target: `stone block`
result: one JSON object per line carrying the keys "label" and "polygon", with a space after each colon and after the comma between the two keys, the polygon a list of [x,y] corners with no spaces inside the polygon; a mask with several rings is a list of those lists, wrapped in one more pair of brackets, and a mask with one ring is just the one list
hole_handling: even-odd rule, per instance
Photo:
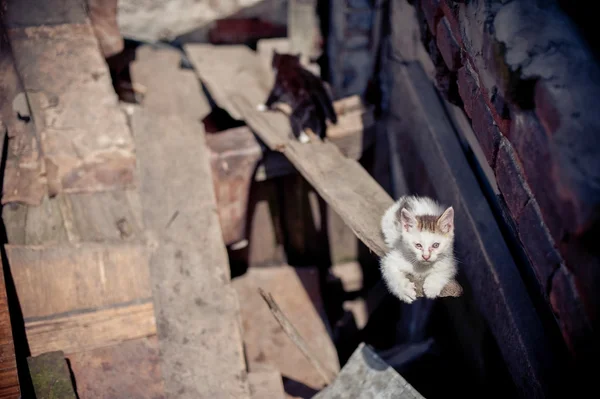
{"label": "stone block", "polygon": [[458,71],[458,85],[459,93],[464,105],[465,113],[471,118],[473,118],[473,107],[479,96],[479,84],[478,79],[469,62],[466,62]]}

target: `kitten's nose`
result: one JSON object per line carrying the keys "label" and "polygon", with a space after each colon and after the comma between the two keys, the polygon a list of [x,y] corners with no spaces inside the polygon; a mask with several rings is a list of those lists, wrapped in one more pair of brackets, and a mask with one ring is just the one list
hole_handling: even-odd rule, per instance
{"label": "kitten's nose", "polygon": [[432,255],[428,255],[422,254],[422,258],[427,261],[430,257]]}

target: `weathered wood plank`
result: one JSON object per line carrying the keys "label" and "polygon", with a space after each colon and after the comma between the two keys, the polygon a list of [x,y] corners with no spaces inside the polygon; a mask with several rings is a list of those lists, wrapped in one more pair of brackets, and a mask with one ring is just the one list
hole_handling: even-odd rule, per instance
{"label": "weathered wood plank", "polygon": [[87,350],[112,346],[128,340],[156,335],[156,327],[153,304],[149,301],[141,303],[75,313],[67,315],[36,320],[30,320],[25,322],[27,338],[32,356],[51,351],[61,350],[67,354],[75,353]]}
{"label": "weathered wood plank", "polygon": [[43,245],[63,243],[92,242],[104,243],[137,242],[143,240],[144,234],[139,193],[134,190],[112,190],[103,192],[71,194],[60,194],[52,198],[44,197],[40,206],[35,207],[22,204],[11,203],[3,208],[3,217],[5,224],[9,243],[17,245]]}
{"label": "weathered wood plank", "polygon": [[134,110],[131,120],[136,141],[144,220],[157,248],[151,259],[151,276],[153,283],[162,366],[167,395],[180,398],[250,398],[248,388],[240,330],[237,297],[229,283],[230,274],[225,246],[222,241],[209,163],[209,154],[204,142],[204,134],[198,114],[208,113],[202,106],[203,102],[198,81],[194,72],[179,69],[180,54],[170,49],[153,50],[149,47],[141,47],[132,66],[132,82],[143,84],[147,89],[143,107]]}
{"label": "weathered wood plank", "polygon": [[[243,324],[244,342],[250,372],[269,368],[279,370],[281,374],[312,389],[323,389],[323,378],[284,332],[265,304],[258,291],[261,288],[272,295],[288,318],[292,321],[299,333],[306,341],[312,352],[316,354],[327,369],[337,372],[340,367],[335,347],[329,335],[324,308],[320,293],[318,271],[314,268],[295,268],[285,265],[266,268],[250,268],[246,274],[235,279],[232,283],[242,300],[240,304]],[[285,384],[286,392],[293,388],[294,383]],[[302,392],[296,392],[299,396]]]}
{"label": "weathered wood plank", "polygon": [[9,245],[5,246],[17,292],[25,321],[77,311],[82,311],[141,300],[149,300],[152,295],[149,279],[149,257],[145,247],[137,245],[96,245],[91,244],[72,246],[19,246]]}
{"label": "weathered wood plank", "polygon": [[49,26],[45,25],[22,28],[11,28],[8,32],[17,69],[24,86],[44,156],[48,188],[51,195],[63,192],[91,192],[134,187],[135,157],[132,138],[124,116],[118,106],[117,97],[112,87],[110,75],[91,27],[86,18],[84,23],[73,23]]}
{"label": "weathered wood plank", "polygon": [[53,398],[76,399],[76,395],[72,384],[71,377],[63,351],[54,351],[27,358],[28,365],[35,392],[36,398],[40,399],[45,398],[49,399]]}
{"label": "weathered wood plank", "polygon": [[273,370],[271,371],[257,371],[248,373],[248,377],[252,399],[285,399],[285,394],[282,382],[282,377],[279,371]]}
{"label": "weathered wood plank", "polygon": [[77,391],[79,399],[109,399],[116,398],[139,399],[166,399],[160,366],[160,360],[157,336],[152,337],[129,340],[113,346],[70,354],[69,359],[72,371],[75,376]]}
{"label": "weathered wood plank", "polygon": [[312,398],[317,399],[353,398],[358,399],[424,399],[406,380],[387,364],[367,345],[361,343],[338,375],[334,383],[323,390]]}
{"label": "weathered wood plank", "polygon": [[5,131],[8,136],[7,156],[2,191],[2,204],[13,202],[20,202],[32,205],[39,205],[46,192],[46,182],[43,176],[43,168],[39,145],[33,120],[32,120],[24,89],[15,66],[9,42],[3,27],[0,22],[0,126],[0,134],[3,142]]}
{"label": "weathered wood plank", "polygon": [[20,392],[15,354],[10,316],[8,306],[8,301],[6,295],[6,289],[3,268],[0,264],[0,399],[16,399],[20,397]]}
{"label": "weathered wood plank", "polygon": [[[244,120],[270,149],[282,152],[316,189],[319,193],[348,224],[358,236],[362,240],[378,255],[384,255],[385,247],[379,229],[379,218],[392,203],[392,199],[368,174],[358,163],[343,156],[335,145],[328,141],[322,142],[314,138],[310,143],[304,144],[290,138],[291,130],[286,116],[276,112],[263,113],[256,111],[256,105],[263,102],[271,88],[268,86],[270,71],[263,69],[261,64],[250,50],[240,47],[223,49],[207,45],[186,45],[185,50],[192,61],[200,77],[217,103],[226,109],[234,118]],[[225,59],[224,64],[215,61]]]}
{"label": "weathered wood plank", "polygon": [[[380,218],[393,202],[390,196],[366,171],[359,163],[342,155],[337,147],[330,140],[322,141],[313,137],[309,143],[304,144],[293,138],[287,116],[277,112],[258,112],[255,105],[263,102],[270,89],[266,83],[272,80],[271,71],[265,70],[257,57],[245,48],[232,46],[226,49],[205,45],[186,45],[185,50],[195,67],[201,79],[217,102],[237,119],[243,119],[270,149],[282,152],[319,194],[365,244],[378,256],[384,256],[386,249],[380,229]],[[459,296],[462,290],[457,282],[452,280],[442,292],[442,296]],[[225,59],[226,64],[214,62],[222,57]],[[417,290],[422,286],[422,282],[417,280]],[[237,89],[244,86],[244,90]]]}

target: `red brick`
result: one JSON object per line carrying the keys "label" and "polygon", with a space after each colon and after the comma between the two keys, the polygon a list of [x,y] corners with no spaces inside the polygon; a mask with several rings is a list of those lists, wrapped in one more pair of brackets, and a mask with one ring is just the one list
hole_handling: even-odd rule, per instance
{"label": "red brick", "polygon": [[473,105],[472,118],[472,125],[474,132],[478,139],[484,153],[491,167],[494,169],[496,154],[502,135],[492,116],[492,114],[481,93],[474,99]]}
{"label": "red brick", "polygon": [[561,200],[557,191],[556,175],[553,171],[556,167],[550,149],[550,143],[548,135],[533,112],[520,112],[514,114],[511,122],[510,133],[510,140],[522,163],[525,177],[540,207],[546,225],[555,241],[560,242],[564,234],[564,225],[573,215],[572,205]]}
{"label": "red brick", "polygon": [[452,33],[447,17],[443,17],[439,22],[437,26],[437,33],[436,35],[438,47],[446,64],[451,71],[456,71],[461,65],[461,51],[460,47]]}
{"label": "red brick", "polygon": [[442,15],[442,11],[440,7],[440,0],[421,0],[420,5],[426,20],[429,27],[430,32],[434,35],[436,34],[436,27],[439,20]]}
{"label": "red brick", "polygon": [[467,115],[472,119],[473,105],[480,93],[478,79],[469,61],[458,70],[458,83],[459,93],[462,99],[464,105],[464,109]]}
{"label": "red brick", "polygon": [[549,279],[554,271],[559,268],[562,260],[548,230],[544,224],[538,207],[536,201],[530,201],[522,211],[517,221],[518,234],[520,239],[531,262],[538,280],[544,292],[548,292],[548,288]]}
{"label": "red brick", "polygon": [[463,45],[462,40],[462,36],[458,17],[459,9],[460,5],[456,4],[458,2],[451,0],[440,0],[440,7],[443,13],[447,19],[451,30],[453,35],[461,48]]}
{"label": "red brick", "polygon": [[524,179],[522,173],[520,162],[511,145],[505,138],[502,138],[498,151],[495,169],[496,178],[499,189],[508,207],[512,217],[515,221],[519,218],[523,210],[530,199],[530,195]]}
{"label": "red brick", "polygon": [[590,322],[584,310],[577,292],[574,276],[563,265],[557,271],[553,277],[550,293],[550,301],[553,311],[557,316],[563,337],[569,349],[578,363],[586,363],[586,359],[588,355],[598,351],[598,345],[594,338]]}

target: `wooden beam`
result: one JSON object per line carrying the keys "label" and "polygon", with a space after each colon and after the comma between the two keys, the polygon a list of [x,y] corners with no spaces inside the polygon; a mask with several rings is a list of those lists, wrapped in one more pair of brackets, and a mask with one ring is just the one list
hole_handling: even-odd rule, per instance
{"label": "wooden beam", "polygon": [[[69,6],[62,3],[50,8],[50,14],[66,20],[59,24],[45,26],[39,9],[46,9],[41,0],[23,2],[12,2],[7,18],[10,22],[8,32],[18,73],[21,78],[44,158],[44,163],[49,193],[53,195],[63,192],[93,192],[134,187],[135,156],[132,137],[123,114],[118,106],[118,99],[112,87],[109,70],[99,50],[98,43],[86,15],[74,11],[82,8],[79,1],[69,0],[73,9],[64,9]],[[13,8],[20,7],[24,2],[28,11],[19,16]]]}
{"label": "wooden beam", "polygon": [[[384,256],[387,250],[380,231],[380,221],[383,214],[393,203],[392,199],[366,171],[359,163],[344,156],[330,140],[322,141],[313,136],[308,144],[303,144],[292,137],[289,122],[286,116],[278,112],[258,112],[256,106],[264,101],[270,89],[268,82],[272,81],[271,71],[264,68],[264,64],[247,48],[230,46],[224,49],[208,45],[186,45],[185,49],[199,76],[217,103],[224,108],[236,119],[244,120],[270,149],[284,154],[287,158],[363,242],[378,256]],[[459,295],[458,283],[452,282],[448,290],[442,294]]]}
{"label": "wooden beam", "polygon": [[249,398],[240,326],[239,306],[235,292],[230,284],[230,270],[218,218],[209,161],[201,119],[210,111],[202,95],[198,79],[192,71],[180,69],[180,53],[171,49],[153,49],[148,46],[139,47],[131,70],[133,83],[147,87],[143,105],[134,109],[131,119],[136,143],[144,221],[155,250],[151,258],[151,275],[155,301],[162,364],[167,396],[181,398]]}

